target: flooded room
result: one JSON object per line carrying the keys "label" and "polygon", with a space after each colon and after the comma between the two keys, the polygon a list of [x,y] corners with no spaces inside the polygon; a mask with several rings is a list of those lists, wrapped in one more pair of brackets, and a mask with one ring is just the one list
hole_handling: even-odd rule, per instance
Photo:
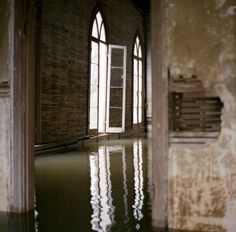
{"label": "flooded room", "polygon": [[189,232],[236,232],[236,4],[236,0],[52,0],[0,0],[0,232],[68,232],[72,231],[87,232]]}

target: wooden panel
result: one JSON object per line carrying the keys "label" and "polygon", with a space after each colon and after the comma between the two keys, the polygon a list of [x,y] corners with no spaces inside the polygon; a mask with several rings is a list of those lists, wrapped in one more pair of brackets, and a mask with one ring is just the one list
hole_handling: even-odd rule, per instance
{"label": "wooden panel", "polygon": [[[170,132],[176,132],[176,134],[170,133],[170,142],[173,143],[184,144],[188,143],[193,144],[207,144],[215,141],[218,137],[220,132],[221,126],[221,119],[223,103],[221,102],[220,98],[214,95],[211,96],[209,90],[205,89],[201,81],[197,79],[195,75],[189,78],[183,78],[182,76],[174,80],[169,77],[169,123],[170,127],[169,128]],[[213,137],[209,136],[208,132],[218,133]],[[184,132],[189,132],[186,134],[179,134]]]}

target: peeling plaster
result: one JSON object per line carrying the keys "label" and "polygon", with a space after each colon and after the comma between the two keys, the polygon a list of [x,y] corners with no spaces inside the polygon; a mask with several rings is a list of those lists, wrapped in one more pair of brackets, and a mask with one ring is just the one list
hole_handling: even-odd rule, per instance
{"label": "peeling plaster", "polygon": [[0,97],[0,116],[1,114],[0,121],[0,171],[0,211],[7,211],[8,209],[8,180],[9,176],[8,169],[8,157],[9,150],[10,152],[9,145],[10,141],[8,131],[9,133],[9,129],[8,126],[10,125],[9,120],[10,117],[9,112],[9,99],[3,98]]}
{"label": "peeling plaster", "polygon": [[220,9],[221,8],[226,4],[227,0],[215,0],[216,8],[216,9]]}
{"label": "peeling plaster", "polygon": [[221,8],[226,4],[227,0],[215,0],[216,8],[216,9],[220,9]]}
{"label": "peeling plaster", "polygon": [[186,230],[206,231],[235,232],[236,224],[236,113],[236,30],[235,26],[236,16],[236,6],[232,4],[232,0],[216,0],[214,1],[202,0],[200,4],[194,1],[183,0],[179,1],[170,1],[175,2],[170,11],[168,29],[169,37],[167,38],[168,46],[168,62],[171,68],[171,72],[174,76],[180,74],[189,75],[196,74],[203,84],[217,94],[224,103],[221,134],[217,142],[208,146],[200,148],[171,147],[169,153],[168,165],[169,169],[169,224],[171,228]]}
{"label": "peeling plaster", "polygon": [[225,13],[223,15],[224,17],[231,16],[235,15],[236,13],[236,6],[232,6],[230,7],[229,7]]}

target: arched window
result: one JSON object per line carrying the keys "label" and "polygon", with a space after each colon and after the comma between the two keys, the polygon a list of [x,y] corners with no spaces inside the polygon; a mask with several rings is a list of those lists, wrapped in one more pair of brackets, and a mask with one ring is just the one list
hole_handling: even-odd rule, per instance
{"label": "arched window", "polygon": [[100,11],[98,11],[93,20],[92,25],[90,39],[91,52],[90,55],[90,91],[89,114],[89,130],[98,130],[98,132],[103,132],[105,129],[104,120],[105,122],[105,109],[106,87],[106,83],[107,61],[107,52],[106,35],[104,23],[102,15]]}
{"label": "arched window", "polygon": [[133,124],[138,124],[142,123],[142,108],[143,110],[142,103],[142,92],[143,72],[143,61],[142,50],[140,40],[140,39],[137,35],[135,42],[133,52]]}
{"label": "arched window", "polygon": [[90,64],[90,75],[89,98],[89,133],[92,134],[97,132],[100,133],[108,132],[115,133],[120,133],[125,131],[125,102],[126,80],[126,63],[127,49],[125,46],[117,45],[108,45],[107,43],[105,27],[102,15],[99,10],[95,15],[92,21],[90,35]]}

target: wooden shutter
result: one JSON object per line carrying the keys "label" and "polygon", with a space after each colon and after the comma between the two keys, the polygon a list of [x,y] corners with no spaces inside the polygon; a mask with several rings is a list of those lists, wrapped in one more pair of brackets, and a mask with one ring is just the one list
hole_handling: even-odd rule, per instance
{"label": "wooden shutter", "polygon": [[220,133],[221,127],[221,120],[223,104],[219,97],[212,94],[211,91],[205,88],[200,80],[199,81],[195,75],[189,78],[184,78],[182,75],[177,78],[169,77],[169,131],[170,143],[179,144],[208,144],[216,141]]}
{"label": "wooden shutter", "polygon": [[127,51],[127,47],[125,46],[113,45],[109,45],[108,73],[107,96],[107,115],[106,132],[111,133],[121,133],[125,132],[125,119],[126,87],[126,67]]}

